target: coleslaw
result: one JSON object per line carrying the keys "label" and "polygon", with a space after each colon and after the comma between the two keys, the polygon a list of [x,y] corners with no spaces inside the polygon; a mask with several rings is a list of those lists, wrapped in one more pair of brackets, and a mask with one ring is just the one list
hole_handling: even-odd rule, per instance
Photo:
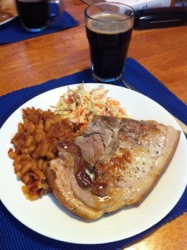
{"label": "coleslaw", "polygon": [[94,116],[101,115],[122,118],[127,117],[125,109],[121,107],[120,102],[114,99],[107,96],[108,90],[104,89],[102,85],[90,91],[86,91],[83,84],[79,84],[77,89],[70,89],[69,87],[67,92],[61,96],[55,108],[55,113],[60,115],[62,118],[67,119],[72,123],[73,123],[80,129],[84,128],[87,124],[93,120]]}

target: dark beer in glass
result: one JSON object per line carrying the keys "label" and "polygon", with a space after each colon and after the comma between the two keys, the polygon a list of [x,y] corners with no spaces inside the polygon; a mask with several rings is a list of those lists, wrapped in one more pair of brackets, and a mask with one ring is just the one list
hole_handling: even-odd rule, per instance
{"label": "dark beer in glass", "polygon": [[46,28],[48,24],[49,16],[49,5],[48,0],[31,0],[27,1],[23,0],[16,0],[16,6],[22,23],[27,30],[42,30]]}
{"label": "dark beer in glass", "polygon": [[[64,9],[64,5],[62,0],[16,0],[16,6],[20,21],[25,30],[32,32],[37,32],[41,31],[45,29],[50,25],[57,23],[60,19],[63,13]],[[53,11],[51,11],[52,7],[58,7]]]}
{"label": "dark beer in glass", "polygon": [[[96,4],[97,8],[92,6],[88,7],[85,12],[86,22],[86,32],[90,48],[91,63],[92,71],[93,78],[97,81],[102,82],[115,82],[121,79],[124,69],[125,59],[126,59],[130,42],[134,20],[134,13],[131,7],[127,6],[127,7],[121,4],[113,3],[114,5],[111,7],[118,7],[116,8],[106,8],[106,11],[104,7],[112,4],[110,3],[102,3]],[[126,8],[132,11],[125,13]],[[89,12],[89,8],[93,8],[95,10]]]}

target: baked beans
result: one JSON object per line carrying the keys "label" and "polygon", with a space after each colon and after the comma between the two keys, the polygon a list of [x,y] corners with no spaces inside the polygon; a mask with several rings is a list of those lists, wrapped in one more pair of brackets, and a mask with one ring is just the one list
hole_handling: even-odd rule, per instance
{"label": "baked beans", "polygon": [[31,108],[27,108],[22,110],[23,118],[23,122],[18,124],[17,132],[11,140],[13,147],[9,149],[8,155],[13,161],[14,171],[18,179],[20,179],[24,184],[22,187],[22,191],[29,200],[34,200],[40,197],[45,194],[50,192],[50,188],[47,181],[46,177],[45,172],[46,167],[50,160],[56,158],[58,152],[56,146],[59,141],[68,138],[73,138],[78,135],[73,126],[73,125],[66,120],[62,119],[59,115],[55,114],[50,110],[44,111],[40,109]]}

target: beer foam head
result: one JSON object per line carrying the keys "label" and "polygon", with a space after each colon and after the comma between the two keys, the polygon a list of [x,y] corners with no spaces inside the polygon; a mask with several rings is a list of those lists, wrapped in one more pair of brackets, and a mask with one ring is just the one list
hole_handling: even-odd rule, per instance
{"label": "beer foam head", "polygon": [[98,13],[93,15],[89,18],[87,19],[86,24],[87,28],[95,32],[105,34],[114,34],[121,33],[127,31],[133,27],[133,19],[123,14],[114,14],[102,12],[103,13]]}

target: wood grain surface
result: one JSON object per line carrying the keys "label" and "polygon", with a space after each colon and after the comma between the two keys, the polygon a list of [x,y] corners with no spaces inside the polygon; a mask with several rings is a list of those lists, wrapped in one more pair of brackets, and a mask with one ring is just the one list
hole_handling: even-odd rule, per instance
{"label": "wood grain surface", "polygon": [[[64,0],[67,11],[72,15],[80,22],[79,26],[59,32],[31,39],[10,44],[0,45],[0,95],[2,95],[23,88],[40,84],[49,80],[81,71],[90,67],[90,62],[88,44],[85,33],[84,18],[84,10],[87,6],[79,0]],[[133,58],[139,62],[186,104],[187,104],[187,26],[163,29],[147,30],[134,30],[128,56]],[[129,250],[183,250],[187,249],[187,212],[174,220],[164,225],[141,240],[126,248]]]}

